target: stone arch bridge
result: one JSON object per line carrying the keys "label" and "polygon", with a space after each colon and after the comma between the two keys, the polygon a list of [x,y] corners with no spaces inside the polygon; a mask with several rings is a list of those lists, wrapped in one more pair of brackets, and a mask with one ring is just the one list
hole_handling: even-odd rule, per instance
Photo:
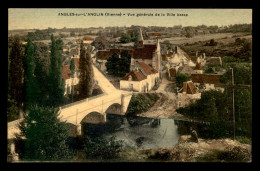
{"label": "stone arch bridge", "polygon": [[[65,106],[60,107],[60,114],[59,116],[62,121],[64,121],[72,126],[75,131],[77,135],[81,135],[81,125],[83,122],[88,123],[98,124],[99,123],[105,123],[106,121],[106,114],[109,113],[124,115],[126,111],[132,96],[132,93],[127,92],[126,94],[122,93],[122,91],[117,91],[113,94],[103,94],[93,97],[82,100]],[[73,130],[71,134],[73,134]]]}

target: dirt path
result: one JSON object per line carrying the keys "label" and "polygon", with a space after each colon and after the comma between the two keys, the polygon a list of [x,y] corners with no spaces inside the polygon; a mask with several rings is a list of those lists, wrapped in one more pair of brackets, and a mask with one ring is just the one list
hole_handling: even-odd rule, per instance
{"label": "dirt path", "polygon": [[165,74],[163,74],[162,81],[160,85],[157,90],[153,91],[150,92],[153,93],[157,93],[159,97],[159,98],[152,108],[151,108],[146,112],[138,115],[138,116],[156,118],[178,118],[182,119],[187,118],[182,115],[177,113],[176,110],[177,106],[176,99],[177,101],[177,96],[174,88],[175,82],[167,80]]}

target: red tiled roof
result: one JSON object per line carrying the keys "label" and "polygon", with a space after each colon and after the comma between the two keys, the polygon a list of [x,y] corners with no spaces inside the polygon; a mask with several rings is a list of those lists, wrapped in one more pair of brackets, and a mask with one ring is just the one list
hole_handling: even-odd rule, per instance
{"label": "red tiled roof", "polygon": [[62,78],[65,80],[70,78],[70,66],[68,65],[64,65],[62,69]]}
{"label": "red tiled roof", "polygon": [[150,66],[146,64],[143,62],[138,62],[139,65],[144,71],[147,75],[158,73],[158,71]]}
{"label": "red tiled roof", "polygon": [[75,65],[79,70],[79,58],[73,58],[74,60]]}
{"label": "red tiled roof", "polygon": [[114,54],[109,53],[111,52],[107,50],[105,51],[98,51],[96,54],[97,59],[104,60],[106,60]]}
{"label": "red tiled roof", "polygon": [[126,76],[121,79],[122,80],[129,80],[129,76],[131,75],[132,77],[132,81],[141,81],[147,78],[142,72],[136,70],[132,70],[131,72],[126,75]]}
{"label": "red tiled roof", "polygon": [[183,89],[182,87],[181,93],[184,92],[186,92],[186,94],[195,94],[199,92],[195,86],[193,82],[183,82]]}
{"label": "red tiled roof", "polygon": [[134,49],[133,58],[136,59],[151,59],[153,58],[153,54],[157,48],[157,45],[155,44],[144,44],[144,46],[140,48],[139,47],[135,47]]}
{"label": "red tiled roof", "polygon": [[220,79],[221,75],[205,74],[191,74],[192,83],[193,82],[197,83],[201,83],[216,84],[221,84]]}
{"label": "red tiled roof", "polygon": [[98,51],[96,54],[97,59],[104,60],[106,60],[114,54],[118,54],[118,56],[121,52],[126,51],[130,54],[132,55],[133,54],[133,50],[131,49],[108,49],[110,50],[106,50]]}
{"label": "red tiled roof", "polygon": [[161,36],[161,33],[157,32],[147,32],[146,34],[149,36]]}

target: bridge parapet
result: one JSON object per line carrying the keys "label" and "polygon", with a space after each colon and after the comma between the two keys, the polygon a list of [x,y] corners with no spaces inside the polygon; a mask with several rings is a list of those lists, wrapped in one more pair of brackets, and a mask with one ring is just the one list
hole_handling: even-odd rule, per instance
{"label": "bridge parapet", "polygon": [[64,109],[78,104],[87,102],[87,101],[95,99],[103,96],[107,95],[107,93],[102,93],[102,94],[88,98],[78,101],[65,105],[60,107],[60,109]]}

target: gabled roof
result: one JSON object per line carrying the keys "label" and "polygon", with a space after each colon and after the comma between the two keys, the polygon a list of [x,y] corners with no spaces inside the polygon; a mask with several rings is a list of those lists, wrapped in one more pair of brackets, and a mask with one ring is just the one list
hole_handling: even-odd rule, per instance
{"label": "gabled roof", "polygon": [[183,86],[181,90],[178,92],[181,93],[186,92],[186,94],[194,94],[199,93],[199,91],[195,86],[193,82],[189,81],[187,82],[183,82]]}
{"label": "gabled roof", "polygon": [[131,70],[133,71],[129,72],[126,76],[121,79],[122,80],[129,80],[129,76],[131,75],[132,77],[132,81],[141,81],[147,78],[142,72],[135,70]]}
{"label": "gabled roof", "polygon": [[64,65],[62,68],[62,78],[65,80],[70,78],[70,65]]}
{"label": "gabled roof", "polygon": [[216,84],[221,84],[220,80],[221,76],[222,75],[210,74],[191,74],[191,76],[192,82],[197,83],[201,83]]}
{"label": "gabled roof", "polygon": [[180,73],[186,73],[190,74],[193,73],[194,69],[193,71],[193,68],[188,65],[184,65],[186,66],[182,67],[179,69]]}
{"label": "gabled roof", "polygon": [[158,71],[150,66],[144,63],[145,62],[139,62],[138,60],[137,64],[138,63],[141,68],[142,68],[146,75],[148,75],[158,73]]}
{"label": "gabled roof", "polygon": [[157,49],[157,45],[155,44],[144,44],[143,47],[136,47],[134,48],[133,57],[135,59],[151,59],[153,58],[153,54],[156,50]]}

